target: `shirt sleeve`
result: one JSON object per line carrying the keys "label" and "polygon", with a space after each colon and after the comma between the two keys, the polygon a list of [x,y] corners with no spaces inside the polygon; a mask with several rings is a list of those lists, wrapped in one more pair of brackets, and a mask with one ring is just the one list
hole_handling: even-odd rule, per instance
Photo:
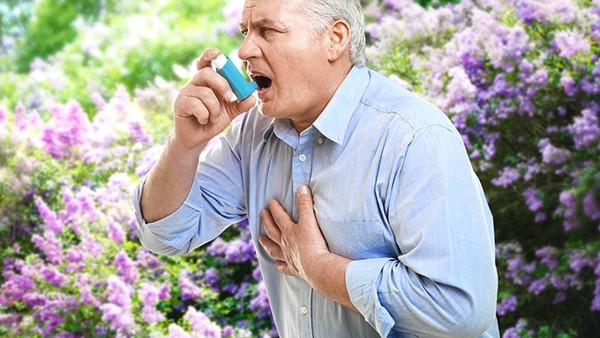
{"label": "shirt sleeve", "polygon": [[398,257],[369,259],[350,262],[346,274],[346,282],[351,301],[364,317],[383,337],[394,336],[445,337],[478,337],[494,324],[497,287],[492,217],[480,184],[474,173],[458,132],[443,126],[435,125],[418,130],[410,143],[400,154],[385,198],[387,215],[400,253]]}
{"label": "shirt sleeve", "polygon": [[145,182],[145,177],[136,188],[133,197],[133,201],[138,227],[139,237],[142,244],[152,252],[173,256],[186,254],[195,248],[204,244],[214,239],[229,226],[246,218],[246,211],[243,192],[242,173],[238,148],[240,131],[242,122],[233,125],[226,134],[217,137],[210,142],[201,157],[196,175],[189,193],[182,205],[176,211],[164,218],[152,223],[146,223],[142,216],[140,204]]}

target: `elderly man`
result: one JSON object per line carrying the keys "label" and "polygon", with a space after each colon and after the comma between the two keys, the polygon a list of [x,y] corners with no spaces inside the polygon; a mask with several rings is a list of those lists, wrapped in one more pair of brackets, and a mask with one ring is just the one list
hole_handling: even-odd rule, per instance
{"label": "elderly man", "polygon": [[[141,242],[154,252],[170,255],[183,254],[214,239],[230,225],[247,218],[278,331],[282,337],[498,337],[495,315],[497,277],[494,262],[494,239],[492,218],[480,184],[471,167],[460,136],[447,117],[436,108],[364,66],[363,17],[359,1],[290,0],[246,0],[240,27],[244,40],[238,52],[250,77],[259,85],[256,95],[239,102],[232,98],[231,87],[209,65],[220,52],[209,48],[197,61],[197,74],[181,91],[174,104],[174,129],[158,162],[137,189],[135,200]],[[245,112],[226,132],[222,133],[234,118]],[[215,136],[217,145],[205,147]]]}

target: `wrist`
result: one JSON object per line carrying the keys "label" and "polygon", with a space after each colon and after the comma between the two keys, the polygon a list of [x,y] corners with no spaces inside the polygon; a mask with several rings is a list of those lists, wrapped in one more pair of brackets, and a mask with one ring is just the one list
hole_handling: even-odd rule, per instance
{"label": "wrist", "polygon": [[306,279],[313,289],[323,294],[323,290],[329,286],[334,280],[338,279],[340,275],[345,277],[345,274],[347,267],[351,261],[350,259],[340,256],[330,252],[324,252],[324,253],[316,255],[312,258],[308,266],[308,269],[305,270],[306,275]]}
{"label": "wrist", "polygon": [[207,140],[195,145],[190,145],[180,139],[174,131],[169,137],[165,145],[173,152],[184,157],[189,157],[197,160],[199,155],[206,146],[210,140]]}

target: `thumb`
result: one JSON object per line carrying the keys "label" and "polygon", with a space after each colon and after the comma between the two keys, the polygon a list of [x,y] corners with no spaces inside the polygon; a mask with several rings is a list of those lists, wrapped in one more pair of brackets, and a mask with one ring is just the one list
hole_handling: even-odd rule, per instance
{"label": "thumb", "polygon": [[257,99],[255,95],[253,94],[244,100],[240,102],[236,102],[236,108],[237,110],[240,114],[247,111],[251,108],[257,103]]}
{"label": "thumb", "polygon": [[314,213],[313,206],[314,205],[312,195],[310,190],[307,185],[302,185],[298,188],[297,195],[297,200],[299,216],[300,219],[315,219]]}

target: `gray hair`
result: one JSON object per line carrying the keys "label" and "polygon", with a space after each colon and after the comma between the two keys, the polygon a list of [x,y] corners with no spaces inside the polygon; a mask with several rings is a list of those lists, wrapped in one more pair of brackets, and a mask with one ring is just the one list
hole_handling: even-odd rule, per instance
{"label": "gray hair", "polygon": [[330,1],[322,0],[306,0],[300,5],[300,9],[303,10],[317,30],[321,33],[330,25],[337,20],[344,20],[349,24],[351,32],[350,39],[350,58],[353,65],[361,66],[365,65],[365,51],[366,45],[364,27],[364,17],[360,0],[334,0]]}

